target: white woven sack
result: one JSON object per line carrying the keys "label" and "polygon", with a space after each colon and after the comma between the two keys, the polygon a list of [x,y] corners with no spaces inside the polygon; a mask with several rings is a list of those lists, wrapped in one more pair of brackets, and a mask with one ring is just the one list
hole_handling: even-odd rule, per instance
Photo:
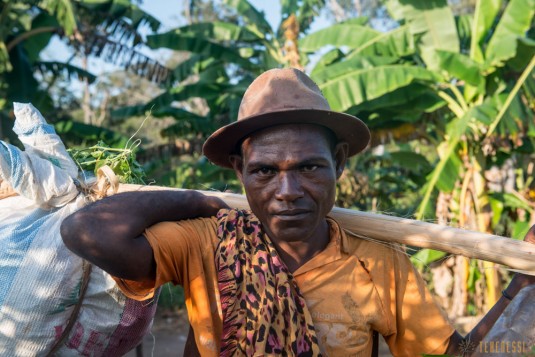
{"label": "white woven sack", "polygon": [[[84,262],[64,246],[59,232],[62,220],[85,204],[84,196],[78,192],[75,181],[78,171],[75,164],[68,155],[60,139],[33,106],[15,103],[16,122],[14,129],[26,148],[24,152],[0,140],[0,180],[6,181],[20,195],[0,200],[0,356],[47,356],[62,334],[79,299]],[[136,346],[150,329],[156,306],[155,302],[143,303],[126,298],[120,291],[111,277],[100,269],[93,267],[86,293],[77,318],[72,329],[57,351],[57,356],[120,356]]]}

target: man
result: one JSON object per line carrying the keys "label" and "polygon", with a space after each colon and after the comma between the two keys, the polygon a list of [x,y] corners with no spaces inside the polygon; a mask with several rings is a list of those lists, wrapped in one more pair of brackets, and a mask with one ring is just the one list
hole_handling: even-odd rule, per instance
{"label": "man", "polygon": [[335,201],[335,183],[342,173],[347,158],[363,150],[369,142],[369,131],[361,121],[350,115],[332,112],[317,86],[303,73],[294,69],[276,69],[264,73],[251,84],[242,101],[238,121],[216,131],[204,145],[203,152],[213,163],[234,169],[242,183],[252,212],[227,209],[222,201],[193,192],[148,192],[117,195],[89,206],[66,219],[61,229],[65,244],[76,253],[112,274],[126,295],[140,300],[151,298],[155,288],[169,281],[184,286],[189,318],[194,331],[196,346],[202,356],[232,355],[371,356],[374,330],[381,333],[395,356],[416,356],[422,354],[458,354],[467,341],[476,346],[519,290],[534,281],[527,276],[516,275],[504,295],[465,341],[449,324],[433,301],[422,280],[400,249],[347,236],[335,221],[327,216]]}

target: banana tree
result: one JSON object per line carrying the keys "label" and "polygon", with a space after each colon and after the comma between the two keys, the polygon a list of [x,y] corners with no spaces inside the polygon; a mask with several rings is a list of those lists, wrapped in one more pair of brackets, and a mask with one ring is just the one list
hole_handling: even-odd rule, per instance
{"label": "banana tree", "polygon": [[[433,217],[483,231],[506,229],[498,233],[522,235],[533,219],[533,183],[520,168],[534,166],[528,150],[533,147],[533,91],[534,81],[533,72],[535,47],[533,23],[534,0],[512,0],[505,5],[500,1],[478,1],[474,16],[455,17],[445,1],[393,0],[387,3],[391,16],[399,22],[399,27],[386,33],[381,33],[355,21],[338,24],[312,34],[301,40],[301,49],[313,53],[329,44],[331,48],[317,63],[311,73],[336,110],[346,111],[365,119],[374,132],[375,144],[388,144],[390,137],[410,143],[415,152],[425,153],[434,168],[427,177],[416,217],[420,219]],[[508,191],[499,182],[493,186],[488,174],[493,166],[499,171],[505,163],[512,164],[515,184]],[[496,277],[491,277],[492,267],[484,266],[490,304],[494,300]],[[435,216],[440,204],[447,196],[447,217]],[[469,276],[474,276],[475,267],[468,266]],[[426,252],[427,256],[442,257]]]}
{"label": "banana tree", "polygon": [[[80,79],[90,84],[97,78],[86,69],[77,66],[72,61],[77,55],[86,56],[99,56],[156,80],[163,79],[166,75],[166,69],[135,50],[135,46],[141,42],[140,27],[147,25],[155,32],[161,23],[129,1],[111,0],[86,0],[80,1],[56,0],[12,1],[0,0],[0,99],[0,137],[12,141],[16,140],[11,131],[12,119],[9,115],[12,101],[33,102],[46,116],[62,123],[59,127],[82,140],[86,132],[92,138],[98,131],[98,138],[117,138],[116,134],[104,129],[72,123],[69,113],[57,103],[58,96],[50,92],[58,81],[68,82],[72,79]],[[44,61],[41,56],[43,51],[53,38],[58,38],[65,42],[74,55],[67,61]]]}

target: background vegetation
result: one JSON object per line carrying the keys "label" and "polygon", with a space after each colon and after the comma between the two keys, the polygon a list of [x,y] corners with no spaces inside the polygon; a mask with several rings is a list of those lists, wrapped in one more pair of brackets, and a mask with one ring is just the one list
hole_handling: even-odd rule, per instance
{"label": "background vegetation", "polygon": [[[373,141],[367,152],[351,160],[339,186],[338,205],[434,221],[521,239],[535,219],[534,146],[535,74],[535,0],[502,0],[453,1],[439,0],[363,0],[357,1],[281,0],[281,26],[275,29],[247,0],[186,0],[186,25],[169,31],[160,31],[160,21],[139,8],[139,1],[117,0],[51,0],[17,1],[0,0],[0,139],[18,144],[11,130],[13,122],[12,101],[32,102],[56,128],[69,147],[89,147],[101,140],[114,147],[123,147],[148,114],[151,122],[140,131],[143,140],[137,154],[149,178],[158,184],[191,188],[241,191],[233,172],[213,166],[200,155],[203,141],[213,130],[235,120],[242,94],[257,75],[270,68],[291,66],[305,69],[319,85],[334,110],[348,112],[364,120],[372,130]],[[422,269],[451,317],[482,313],[494,300],[508,276],[487,263],[425,250],[413,254],[413,262]],[[43,51],[53,38],[59,38],[74,55],[62,63],[43,60]],[[88,71],[87,62],[94,56],[114,63],[124,69],[97,77]],[[323,11],[333,24],[315,32],[310,31],[311,22]],[[146,55],[159,48],[174,51],[165,63],[159,63]],[[77,96],[72,89],[74,82],[81,88]]]}

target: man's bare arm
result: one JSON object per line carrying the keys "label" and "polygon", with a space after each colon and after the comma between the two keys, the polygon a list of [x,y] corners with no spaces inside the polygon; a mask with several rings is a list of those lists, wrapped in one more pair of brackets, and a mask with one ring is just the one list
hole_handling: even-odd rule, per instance
{"label": "man's bare arm", "polygon": [[66,246],[76,254],[93,263],[114,276],[126,279],[140,281],[152,281],[155,277],[155,265],[152,249],[143,234],[145,229],[159,222],[168,221],[175,221],[193,218],[214,216],[219,209],[227,207],[223,201],[217,198],[207,196],[195,191],[151,191],[149,192],[131,192],[115,195],[87,206],[76,212],[64,220],[61,227],[61,235]]}
{"label": "man's bare arm", "polygon": [[[474,348],[479,345],[479,344],[494,325],[510,302],[511,301],[503,296],[502,295],[496,303],[469,334],[463,338],[458,332],[455,332],[450,339],[446,354],[454,356],[459,356],[470,355],[471,353],[463,349],[462,346],[471,346]],[[535,283],[535,277],[522,274],[515,274],[505,291],[509,297],[514,298],[521,289],[527,286]],[[531,228],[524,239],[524,241],[535,244],[535,225],[531,227]]]}

